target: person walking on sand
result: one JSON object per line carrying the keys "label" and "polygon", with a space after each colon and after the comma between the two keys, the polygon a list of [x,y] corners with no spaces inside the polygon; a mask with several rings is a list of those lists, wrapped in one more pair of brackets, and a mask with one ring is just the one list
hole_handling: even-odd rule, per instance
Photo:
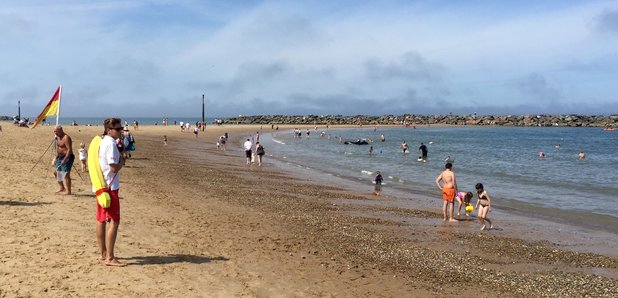
{"label": "person walking on sand", "polygon": [[72,138],[64,132],[62,126],[59,125],[55,127],[54,132],[56,136],[56,155],[52,163],[55,169],[55,175],[60,188],[56,193],[62,193],[66,191],[66,195],[71,195],[71,179],[70,174],[74,160],[74,156],[72,148]]}
{"label": "person walking on sand", "polygon": [[245,152],[246,157],[246,161],[247,165],[249,165],[251,164],[252,152],[252,142],[249,140],[251,139],[246,139],[246,140],[243,145]]}
{"label": "person walking on sand", "polygon": [[121,136],[122,127],[120,118],[109,118],[104,121],[104,136],[100,144],[98,157],[100,166],[107,185],[107,190],[111,199],[111,205],[107,208],[103,208],[97,203],[96,217],[97,223],[96,230],[97,240],[100,250],[100,259],[105,265],[121,267],[127,265],[118,261],[114,254],[114,249],[120,221],[119,183],[120,179],[119,174],[123,164],[123,159],[115,143]]}
{"label": "person walking on sand", "polygon": [[256,142],[256,154],[257,156],[258,166],[261,166],[262,164],[262,160],[265,153],[264,147],[258,142]]}
{"label": "person walking on sand", "polygon": [[[443,221],[447,221],[447,207],[449,210],[449,214],[448,218],[449,222],[455,222],[459,221],[453,218],[454,206],[454,199],[457,189],[457,184],[455,174],[452,170],[452,163],[446,163],[444,171],[436,178],[435,182],[438,187],[442,192],[443,204]],[[442,185],[439,183],[442,182]]]}
{"label": "person walking on sand", "polygon": [[80,149],[78,150],[79,160],[80,158],[82,172],[86,172],[87,170],[87,150],[85,149],[85,145],[82,143],[80,143]]}
{"label": "person walking on sand", "polygon": [[481,230],[486,230],[486,221],[490,225],[489,229],[493,229],[493,225],[491,221],[487,218],[487,214],[491,209],[491,202],[490,198],[488,194],[484,189],[483,183],[477,183],[475,187],[476,188],[478,197],[475,208],[479,211],[477,216],[482,225]]}

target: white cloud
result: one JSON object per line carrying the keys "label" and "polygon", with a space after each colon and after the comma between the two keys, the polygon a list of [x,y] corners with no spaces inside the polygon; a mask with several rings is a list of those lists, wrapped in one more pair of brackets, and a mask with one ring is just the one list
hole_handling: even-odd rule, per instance
{"label": "white cloud", "polygon": [[[31,114],[47,101],[57,84],[64,84],[67,112],[92,114],[92,109],[82,110],[85,103],[113,105],[120,109],[129,103],[147,108],[121,111],[146,116],[158,116],[164,113],[194,114],[194,108],[186,102],[206,94],[218,115],[251,114],[251,108],[268,113],[264,106],[283,113],[301,113],[328,109],[333,114],[355,111],[369,114],[390,110],[434,111],[438,102],[463,109],[485,105],[493,110],[525,105],[535,96],[550,97],[559,105],[570,107],[575,103],[589,101],[592,96],[599,105],[611,101],[618,88],[612,81],[612,65],[618,65],[618,57],[612,54],[618,41],[606,37],[613,30],[615,6],[610,2],[589,2],[533,9],[517,7],[483,7],[475,2],[463,4],[388,2],[378,5],[370,2],[328,3],[263,2],[255,4],[190,1],[39,1],[6,3],[0,10],[0,53],[6,60],[0,73],[0,107],[9,106],[19,95],[34,108]],[[534,88],[535,79],[541,76],[547,89]]]}

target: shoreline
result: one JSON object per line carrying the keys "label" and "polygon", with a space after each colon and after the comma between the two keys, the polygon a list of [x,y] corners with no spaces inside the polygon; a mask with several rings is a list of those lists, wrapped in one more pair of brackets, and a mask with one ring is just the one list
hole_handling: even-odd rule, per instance
{"label": "shoreline", "polygon": [[[618,294],[618,259],[604,255],[578,252],[567,231],[562,235],[564,243],[553,244],[541,237],[542,224],[516,237],[504,234],[512,228],[506,225],[501,233],[478,233],[476,225],[462,229],[442,224],[436,211],[370,206],[374,199],[370,194],[328,185],[316,185],[274,167],[267,158],[262,168],[245,166],[239,141],[230,141],[226,153],[216,150],[214,142],[225,130],[240,141],[257,127],[214,127],[196,140],[192,133],[181,134],[175,127],[164,128],[151,126],[135,131],[137,151],[121,174],[122,222],[117,244],[118,256],[130,265],[125,268],[109,268],[98,264],[94,231],[94,201],[87,183],[74,176],[75,196],[54,196],[55,183],[39,165],[31,176],[27,173],[48,143],[46,136],[51,130],[28,130],[31,143],[26,147],[18,127],[2,131],[0,168],[15,175],[0,176],[0,182],[11,187],[0,197],[0,223],[6,227],[0,234],[6,241],[0,244],[0,272],[7,281],[0,286],[0,293],[12,296],[75,294],[81,296],[106,293],[132,296],[199,295],[264,297],[269,296],[421,296],[496,295],[521,296],[575,295],[612,296]],[[75,143],[92,138],[101,128],[66,127]],[[169,146],[162,146],[162,134],[168,135]],[[479,288],[472,280],[484,283],[486,287]]]}
{"label": "shoreline", "polygon": [[[555,219],[547,215],[530,213],[523,211],[514,211],[508,208],[498,207],[493,212],[497,226],[508,226],[511,231],[504,231],[501,227],[499,233],[514,237],[520,237],[528,241],[535,241],[546,240],[568,246],[576,251],[602,254],[618,258],[618,251],[614,251],[611,247],[618,244],[615,240],[618,234],[614,231],[571,221]],[[352,177],[335,175],[316,168],[310,168],[292,163],[285,159],[269,156],[269,159],[275,159],[277,169],[288,172],[298,179],[303,179],[314,185],[322,185],[326,182],[329,187],[337,187],[366,196],[369,202],[362,202],[357,204],[364,206],[372,206],[385,204],[387,208],[399,208],[434,213],[436,217],[441,217],[441,195],[437,192],[430,194],[422,190],[414,189],[413,193],[408,193],[400,189],[394,189],[389,186],[382,188],[382,197],[372,196],[373,186]],[[471,221],[472,229],[468,222],[463,229],[467,232],[473,231],[477,223],[475,214],[469,218],[461,217],[465,221]],[[575,235],[570,235],[569,241],[577,243],[565,243],[561,236],[552,235],[551,229],[560,233],[571,231]],[[539,231],[533,233],[527,231]]]}

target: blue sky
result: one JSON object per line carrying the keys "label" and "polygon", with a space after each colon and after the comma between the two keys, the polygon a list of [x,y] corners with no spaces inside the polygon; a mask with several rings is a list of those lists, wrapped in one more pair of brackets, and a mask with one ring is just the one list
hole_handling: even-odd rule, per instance
{"label": "blue sky", "polygon": [[201,116],[201,95],[205,93],[208,116],[223,116],[270,114],[448,114],[536,114],[541,113],[618,114],[618,1],[161,1],[156,0],[110,1],[5,1],[0,5],[0,54],[3,58],[0,70],[0,115],[15,115],[17,100],[22,102],[22,114],[36,116],[59,85],[63,84],[62,117],[103,117],[112,115],[126,117]]}

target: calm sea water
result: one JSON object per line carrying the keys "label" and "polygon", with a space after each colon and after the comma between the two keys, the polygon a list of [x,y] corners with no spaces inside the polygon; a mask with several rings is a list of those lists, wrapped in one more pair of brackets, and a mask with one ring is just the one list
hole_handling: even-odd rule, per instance
{"label": "calm sea water", "polygon": [[[336,176],[369,183],[378,170],[385,178],[387,192],[389,187],[413,193],[438,193],[434,180],[443,169],[447,156],[452,157],[460,191],[474,191],[474,186],[478,181],[484,184],[497,210],[525,213],[551,219],[583,224],[618,233],[618,132],[606,132],[599,128],[511,127],[417,127],[416,129],[408,128],[366,128],[329,130],[323,139],[312,127],[310,138],[306,138],[304,128],[302,138],[296,140],[291,132],[279,132],[268,145],[271,154],[289,163],[314,169]],[[371,145],[345,145],[339,143],[339,135],[346,141],[365,138],[375,140]],[[429,148],[428,161],[424,163],[417,161],[421,141]],[[404,139],[409,145],[411,153],[403,155],[400,146]],[[586,160],[579,160],[578,154],[581,150],[586,152]],[[539,150],[547,153],[545,158],[538,158]],[[380,142],[380,134],[385,134],[386,142]],[[369,146],[373,146],[373,156],[368,154]]]}

